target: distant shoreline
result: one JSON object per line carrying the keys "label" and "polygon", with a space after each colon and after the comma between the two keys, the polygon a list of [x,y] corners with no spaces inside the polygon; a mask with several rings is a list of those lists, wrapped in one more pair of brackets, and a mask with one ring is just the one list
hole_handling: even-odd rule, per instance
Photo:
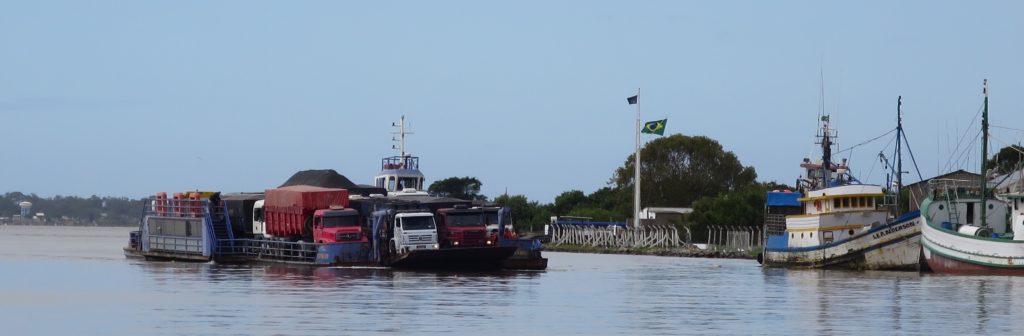
{"label": "distant shoreline", "polygon": [[127,228],[138,227],[138,225],[121,225],[107,224],[85,225],[64,225],[42,224],[32,224],[10,223],[2,223],[0,227],[5,226],[30,227],[64,227],[87,228]]}
{"label": "distant shoreline", "polygon": [[693,247],[661,248],[627,249],[629,248],[610,248],[574,245],[552,245],[544,244],[544,251],[578,253],[607,254],[644,255],[658,256],[677,257],[710,258],[745,259],[756,259],[756,252],[703,250]]}

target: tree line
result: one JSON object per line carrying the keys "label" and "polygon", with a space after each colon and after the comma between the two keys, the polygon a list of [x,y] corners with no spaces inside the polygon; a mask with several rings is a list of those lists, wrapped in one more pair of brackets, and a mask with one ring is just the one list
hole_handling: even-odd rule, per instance
{"label": "tree line", "polygon": [[[124,197],[101,197],[94,195],[89,197],[67,196],[41,197],[34,194],[26,194],[19,192],[8,192],[0,196],[0,216],[7,222],[14,222],[21,213],[20,202],[28,202],[32,203],[30,215],[19,223],[34,224],[89,225],[120,226],[129,226],[138,225],[142,215],[144,201],[140,199],[132,199]],[[35,218],[41,212],[44,216]]]}

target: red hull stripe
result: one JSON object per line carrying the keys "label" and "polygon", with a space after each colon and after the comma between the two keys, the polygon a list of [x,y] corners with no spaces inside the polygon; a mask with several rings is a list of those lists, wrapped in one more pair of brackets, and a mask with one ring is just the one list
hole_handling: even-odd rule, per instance
{"label": "red hull stripe", "polygon": [[944,256],[931,250],[931,257],[927,261],[928,265],[934,273],[954,274],[977,275],[1024,275],[1024,268],[994,267],[965,262],[959,260]]}

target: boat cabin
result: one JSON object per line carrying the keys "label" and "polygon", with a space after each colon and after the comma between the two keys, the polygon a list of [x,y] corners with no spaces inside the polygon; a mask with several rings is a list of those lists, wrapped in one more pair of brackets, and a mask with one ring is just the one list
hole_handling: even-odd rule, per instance
{"label": "boat cabin", "polygon": [[375,185],[380,188],[384,188],[388,192],[399,192],[407,189],[416,190],[423,190],[424,176],[420,170],[418,165],[419,157],[405,155],[407,156],[395,156],[382,159],[382,163],[381,170],[375,178]]}
{"label": "boat cabin", "polygon": [[[982,223],[980,187],[964,185],[961,181],[956,181],[936,179],[929,182],[931,193],[930,201],[922,205],[922,212],[934,223],[938,223],[941,228],[958,232],[969,235],[991,238],[1008,237],[1016,227],[1007,226],[1008,210],[1013,208],[1015,200],[1019,205],[1024,205],[1019,199],[1019,195],[1008,194],[1004,196],[1006,201],[990,198],[986,200],[985,226],[981,227]],[[1016,210],[1012,214],[1018,214],[1020,210]],[[1013,226],[1017,225],[1015,220]]]}
{"label": "boat cabin", "polygon": [[789,247],[811,247],[848,239],[864,231],[887,222],[888,216],[887,211],[879,209],[876,205],[884,195],[880,186],[855,184],[809,191],[804,198],[797,199],[802,203],[803,214],[790,215],[786,217],[786,233]]}

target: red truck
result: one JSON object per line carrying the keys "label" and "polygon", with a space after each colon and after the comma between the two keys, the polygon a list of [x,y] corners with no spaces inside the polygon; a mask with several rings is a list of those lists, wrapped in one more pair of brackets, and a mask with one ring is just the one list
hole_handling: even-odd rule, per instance
{"label": "red truck", "polygon": [[265,190],[265,199],[262,210],[265,218],[265,230],[267,235],[294,240],[312,241],[318,243],[351,242],[366,242],[367,238],[362,232],[359,213],[355,210],[349,208],[349,198],[347,189],[327,188],[303,185],[298,185]]}
{"label": "red truck", "polygon": [[452,208],[442,208],[437,210],[438,220],[438,232],[440,244],[442,248],[462,247],[478,247],[493,246],[496,242],[488,237],[486,225],[488,224],[489,214],[486,208],[478,208],[480,207],[469,208],[465,206],[457,205]]}

